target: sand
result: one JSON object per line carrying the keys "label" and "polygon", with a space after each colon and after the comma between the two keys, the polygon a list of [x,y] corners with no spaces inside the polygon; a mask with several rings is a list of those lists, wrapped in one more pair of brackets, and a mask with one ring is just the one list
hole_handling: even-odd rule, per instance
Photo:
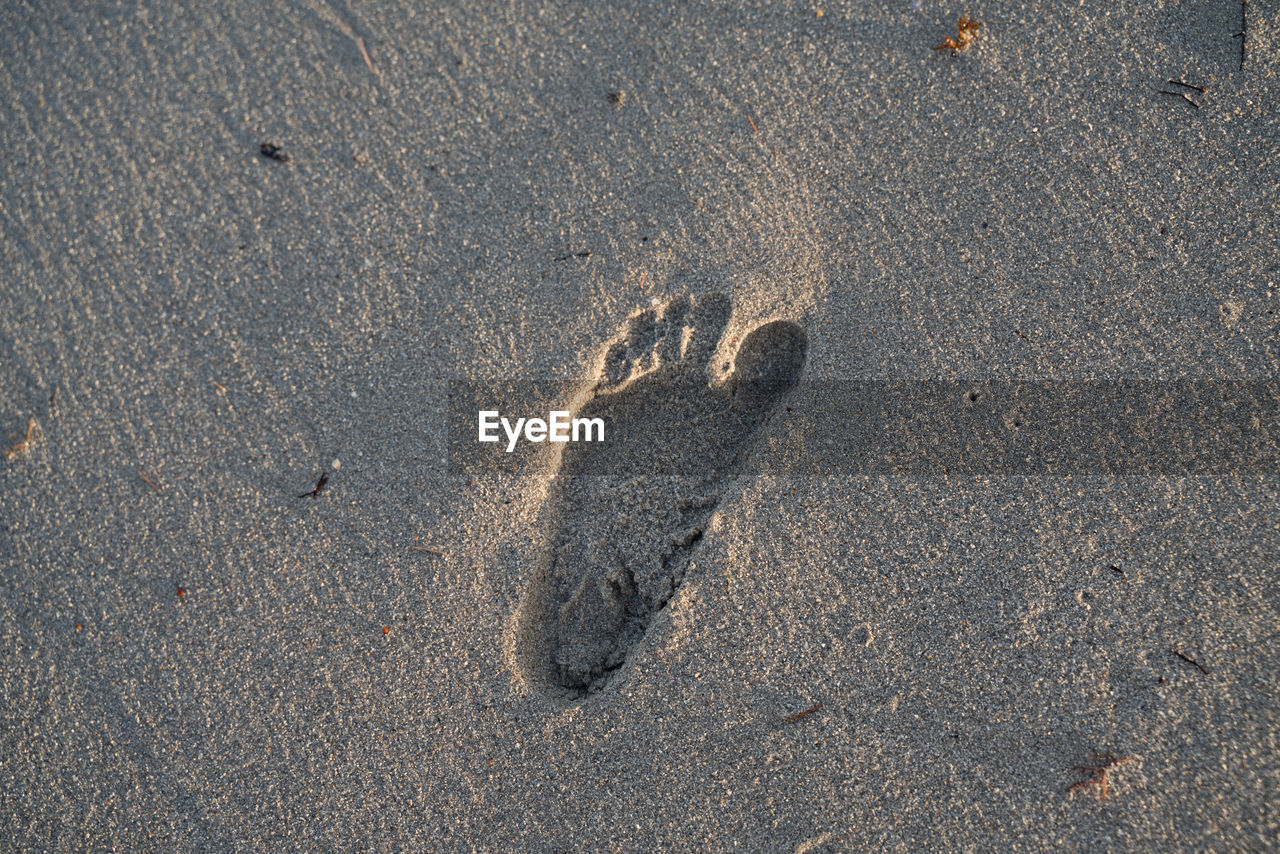
{"label": "sand", "polygon": [[[1238,3],[756,3],[266,3],[4,4],[0,25],[0,439],[16,433],[0,468],[0,848],[29,851],[1260,850],[1280,844],[1280,595],[1275,398],[1262,395],[1244,463],[1149,469],[1088,463],[1043,471],[1009,464],[954,471],[922,445],[923,464],[860,465],[865,446],[821,450],[800,425],[863,409],[855,388],[939,383],[1276,382],[1279,266],[1280,5],[1251,1],[1241,68]],[[725,389],[751,330],[779,321],[804,331],[803,374],[743,434],[677,546],[644,483],[599,490],[590,526],[549,445],[476,469],[459,455],[456,389],[553,382],[589,400],[644,311],[715,296],[730,306],[706,386]],[[601,544],[649,566],[664,547],[680,558],[602,624],[608,651],[580,654],[576,690],[549,676],[547,652],[587,637],[537,614],[555,542],[572,581]],[[962,53],[932,50],[967,12],[983,25]],[[699,461],[675,420],[671,458]],[[887,421],[893,448],[917,448]]]}

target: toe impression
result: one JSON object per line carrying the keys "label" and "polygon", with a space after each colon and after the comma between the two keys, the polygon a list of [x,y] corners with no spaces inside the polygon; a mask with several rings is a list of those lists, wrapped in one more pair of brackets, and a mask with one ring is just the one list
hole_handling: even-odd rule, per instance
{"label": "toe impression", "polygon": [[763,325],[752,331],[743,342],[735,359],[734,372],[730,381],[736,399],[749,404],[754,403],[769,405],[794,386],[803,371],[807,354],[807,336],[801,327],[789,321],[775,321]]}

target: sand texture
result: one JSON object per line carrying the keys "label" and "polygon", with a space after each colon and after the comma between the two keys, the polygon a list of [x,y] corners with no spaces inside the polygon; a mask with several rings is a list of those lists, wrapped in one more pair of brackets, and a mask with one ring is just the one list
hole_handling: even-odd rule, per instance
{"label": "sand texture", "polygon": [[[0,445],[0,673],[0,849],[18,851],[1080,851],[1265,850],[1280,847],[1280,485],[1277,464],[1280,249],[1280,3],[1250,0],[1242,61],[1239,2],[678,2],[31,2],[0,4]],[[619,428],[610,445],[500,447],[470,443],[475,398],[501,398],[527,415],[560,399]],[[1204,438],[1187,425],[1216,408],[1187,402],[1186,422],[1081,392],[1121,379],[1242,401]],[[1012,447],[1056,401],[1083,419],[1040,465]],[[967,13],[980,24],[963,50],[934,50]],[[1112,410],[1143,449],[1109,441]],[[1025,408],[1000,383],[1034,383]]]}

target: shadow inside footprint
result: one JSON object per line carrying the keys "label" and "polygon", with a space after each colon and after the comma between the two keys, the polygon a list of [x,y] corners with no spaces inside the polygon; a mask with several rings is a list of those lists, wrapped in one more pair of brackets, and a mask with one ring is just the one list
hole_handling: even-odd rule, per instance
{"label": "shadow inside footprint", "polygon": [[781,320],[759,326],[741,342],[730,378],[713,384],[707,370],[731,311],[727,297],[712,295],[693,302],[678,297],[660,312],[645,311],[632,318],[620,340],[606,353],[603,377],[574,417],[601,418],[606,425],[604,442],[566,444],[558,473],[548,492],[547,541],[517,617],[517,639],[521,670],[530,681],[552,693],[576,700],[605,686],[683,581],[689,558],[721,496],[725,480],[740,469],[761,427],[803,372],[808,342],[801,326]]}

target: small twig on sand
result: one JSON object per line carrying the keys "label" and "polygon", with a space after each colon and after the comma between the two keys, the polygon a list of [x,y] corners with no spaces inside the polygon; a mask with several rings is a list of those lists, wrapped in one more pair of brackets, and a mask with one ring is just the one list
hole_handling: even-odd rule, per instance
{"label": "small twig on sand", "polygon": [[1095,785],[1099,787],[1102,802],[1107,799],[1107,775],[1110,769],[1125,762],[1131,761],[1132,757],[1117,757],[1111,752],[1100,754],[1093,754],[1089,757],[1098,764],[1072,766],[1074,771],[1086,775],[1085,779],[1077,782],[1068,787],[1068,792],[1086,788]]}
{"label": "small twig on sand", "polygon": [[1243,71],[1245,63],[1246,57],[1247,27],[1247,7],[1249,0],[1241,0],[1241,27],[1239,32],[1234,37],[1240,39],[1240,51],[1239,70]]}
{"label": "small twig on sand", "polygon": [[36,418],[30,418],[25,436],[11,448],[5,452],[6,458],[11,460],[22,454],[26,453],[30,449],[33,436],[37,426]]}
{"label": "small twig on sand", "polygon": [[138,475],[141,480],[153,489],[156,493],[160,493],[162,491],[158,485],[144,472],[139,472]]}
{"label": "small twig on sand", "polygon": [[422,552],[442,557],[453,557],[450,553],[439,549],[426,546],[416,545],[410,546],[411,550]]}
{"label": "small twig on sand", "polygon": [[1176,96],[1181,98],[1196,109],[1199,109],[1199,105],[1193,101],[1191,99],[1186,93],[1170,91],[1163,89],[1158,91],[1161,94]]}
{"label": "small twig on sand", "polygon": [[1176,656],[1186,662],[1191,664],[1200,670],[1205,675],[1209,675],[1209,671],[1197,661],[1189,657],[1176,649],[1169,650]]}
{"label": "small twig on sand", "polygon": [[789,723],[793,723],[811,715],[819,711],[825,706],[820,702],[815,705],[805,710],[795,713],[784,718],[784,722]]}
{"label": "small twig on sand", "polygon": [[365,63],[371,72],[376,74],[377,70],[366,47],[363,37],[357,36],[355,40]]}
{"label": "small twig on sand", "polygon": [[318,498],[320,492],[326,485],[328,481],[328,475],[323,471],[315,486],[312,490],[298,495],[297,498],[310,497],[314,499]]}

